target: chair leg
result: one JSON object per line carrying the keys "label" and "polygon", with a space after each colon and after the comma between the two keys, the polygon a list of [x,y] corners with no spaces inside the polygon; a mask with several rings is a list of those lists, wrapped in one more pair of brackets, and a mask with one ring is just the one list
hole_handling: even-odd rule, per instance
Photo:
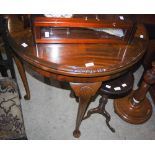
{"label": "chair leg", "polygon": [[0,72],[3,77],[8,77],[7,70],[5,67],[6,66],[0,65]]}
{"label": "chair leg", "polygon": [[109,128],[112,132],[115,132],[115,129],[111,127],[109,123],[111,119],[110,115],[105,109],[105,107],[107,103],[108,99],[107,95],[103,95],[100,99],[99,102],[99,106],[95,108],[91,109],[87,112],[87,114],[83,119],[83,120],[88,118],[94,113],[98,113],[105,117],[106,119],[106,123]]}

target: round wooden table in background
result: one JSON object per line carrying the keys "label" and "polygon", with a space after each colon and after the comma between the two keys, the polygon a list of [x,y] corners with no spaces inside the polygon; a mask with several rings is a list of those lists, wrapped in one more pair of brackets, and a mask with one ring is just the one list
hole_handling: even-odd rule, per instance
{"label": "round wooden table in background", "polygon": [[[76,125],[73,135],[79,138],[80,134],[79,128],[84,115],[90,101],[91,97],[95,95],[97,91],[100,87],[103,82],[108,80],[119,76],[126,72],[128,72],[132,66],[138,62],[143,56],[146,50],[147,46],[147,34],[143,25],[138,25],[136,33],[134,38],[130,45],[116,44],[38,44],[34,44],[31,28],[24,29],[23,23],[14,15],[13,15],[8,18],[8,29],[7,38],[9,43],[13,50],[13,55],[24,85],[26,92],[25,99],[30,99],[30,93],[24,67],[24,64],[26,64],[33,70],[46,77],[51,77],[59,81],[65,81],[69,82],[71,87],[75,93],[76,96],[79,97],[79,107],[77,115]],[[139,37],[143,34],[143,38]]]}

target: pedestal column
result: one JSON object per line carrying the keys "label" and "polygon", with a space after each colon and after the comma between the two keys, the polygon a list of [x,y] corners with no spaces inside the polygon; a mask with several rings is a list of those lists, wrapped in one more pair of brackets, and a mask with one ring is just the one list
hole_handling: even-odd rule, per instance
{"label": "pedestal column", "polygon": [[148,91],[151,85],[155,84],[155,62],[153,62],[152,65],[153,67],[145,73],[143,80],[143,81],[138,89],[134,91],[126,97],[119,99],[115,100],[114,103],[114,109],[117,114],[124,120],[127,122],[134,124],[140,124],[146,122],[150,117],[152,113],[152,107],[149,100],[147,99],[146,94]]}

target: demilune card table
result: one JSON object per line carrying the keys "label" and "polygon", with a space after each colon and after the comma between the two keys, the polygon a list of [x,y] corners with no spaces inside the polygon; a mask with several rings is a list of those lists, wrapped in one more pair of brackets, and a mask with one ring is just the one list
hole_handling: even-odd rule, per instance
{"label": "demilune card table", "polygon": [[[26,64],[34,71],[46,77],[50,77],[59,81],[65,81],[69,83],[76,96],[79,97],[79,106],[77,114],[76,125],[73,135],[76,137],[80,137],[80,132],[79,128],[90,101],[91,97],[95,95],[97,91],[100,87],[103,82],[117,77],[129,71],[143,56],[146,50],[147,46],[147,34],[143,25],[137,25],[137,29],[134,37],[131,44],[114,44],[110,43],[98,44],[89,43],[89,44],[84,43],[64,44],[63,43],[59,44],[54,43],[50,44],[35,44],[33,40],[33,36],[31,28],[24,29],[23,24],[16,15],[9,15],[7,22],[8,31],[7,29],[7,39],[10,45],[13,50],[12,53],[22,79],[26,92],[25,99],[30,100],[30,92],[25,72],[24,64]],[[117,111],[117,109],[114,110]]]}

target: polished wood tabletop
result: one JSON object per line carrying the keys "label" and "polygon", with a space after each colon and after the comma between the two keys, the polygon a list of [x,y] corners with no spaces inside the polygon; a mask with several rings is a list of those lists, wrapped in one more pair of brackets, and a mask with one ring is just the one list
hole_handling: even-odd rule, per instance
{"label": "polished wood tabletop", "polygon": [[[12,47],[13,47],[17,55],[29,63],[33,65],[43,69],[50,72],[69,76],[78,77],[100,77],[100,82],[104,80],[103,76],[109,76],[119,72],[123,71],[131,66],[137,62],[143,55],[145,51],[147,43],[145,39],[146,37],[146,33],[143,27],[139,25],[136,36],[130,45],[116,44],[39,44],[35,45],[33,41],[33,37],[32,35],[31,28],[25,29],[23,27],[23,23],[13,16],[13,17],[9,19],[8,25],[11,38],[10,37]],[[93,66],[86,67],[88,63],[93,63]],[[28,46],[24,48],[21,44],[26,43]],[[143,35],[144,38],[140,39],[140,35]]]}
{"label": "polished wood tabletop", "polygon": [[137,25],[137,29],[134,38],[130,44],[109,43],[105,44],[97,43],[88,43],[90,44],[83,43],[65,44],[61,43],[45,44],[34,44],[34,38],[31,27],[25,29],[23,22],[19,20],[18,16],[12,15],[8,19],[8,29],[7,38],[9,43],[13,50],[13,55],[18,68],[26,90],[26,94],[25,98],[30,100],[30,93],[24,67],[24,63],[28,64],[30,68],[46,77],[51,77],[60,81],[65,81],[69,82],[71,87],[75,93],[76,96],[79,97],[79,108],[77,116],[76,124],[76,128],[73,134],[75,137],[79,137],[80,135],[79,127],[89,103],[91,97],[95,95],[97,91],[100,87],[103,82],[121,75],[125,72],[128,72],[130,68],[140,60],[143,56],[146,50],[147,46],[147,34],[143,25]]}

